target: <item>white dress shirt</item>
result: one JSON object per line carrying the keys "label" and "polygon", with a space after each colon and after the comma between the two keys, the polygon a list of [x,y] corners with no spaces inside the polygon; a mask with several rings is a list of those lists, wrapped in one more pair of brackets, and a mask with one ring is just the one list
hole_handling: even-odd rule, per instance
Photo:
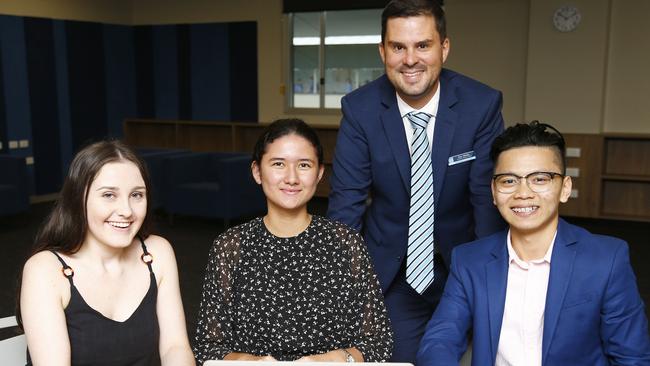
{"label": "white dress shirt", "polygon": [[396,93],[398,107],[403,121],[409,152],[412,153],[411,149],[411,145],[413,137],[414,129],[411,124],[406,115],[414,111],[419,112],[424,112],[429,114],[432,116],[427,125],[426,131],[429,144],[429,148],[431,151],[435,124],[439,103],[441,84],[439,81],[436,92],[429,102],[422,108],[418,110],[415,109],[409,105]]}
{"label": "white dress shirt", "polygon": [[507,238],[507,244],[509,260],[505,305],[495,366],[532,366],[541,365],[542,357],[542,344],[545,306],[551,259],[555,235],[543,258],[529,261],[521,260],[513,248],[509,231]]}

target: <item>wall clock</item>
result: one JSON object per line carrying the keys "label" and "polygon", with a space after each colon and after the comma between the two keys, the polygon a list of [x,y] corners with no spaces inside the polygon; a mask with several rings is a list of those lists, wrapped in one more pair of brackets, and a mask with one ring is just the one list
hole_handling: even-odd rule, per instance
{"label": "wall clock", "polygon": [[578,8],[572,5],[565,5],[556,9],[552,17],[554,28],[561,32],[569,32],[575,30],[578,26],[580,22],[582,17],[581,13]]}

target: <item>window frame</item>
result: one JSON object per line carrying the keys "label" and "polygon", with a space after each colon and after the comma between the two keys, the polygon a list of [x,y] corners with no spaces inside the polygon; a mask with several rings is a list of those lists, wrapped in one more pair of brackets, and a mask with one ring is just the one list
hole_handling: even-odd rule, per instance
{"label": "window frame", "polygon": [[[319,107],[295,107],[294,104],[294,47],[293,43],[294,13],[305,13],[307,12],[284,13],[284,20],[285,28],[284,32],[286,39],[284,57],[284,67],[285,75],[283,79],[284,103],[284,109],[287,114],[326,115],[340,115],[341,111],[340,107],[325,107],[326,95],[326,66],[325,53],[326,45],[325,43],[327,30],[326,27],[328,10],[320,11],[307,11],[319,14],[319,27],[318,64],[319,78],[318,88],[319,102]],[[357,9],[350,9],[351,10],[369,10],[374,8],[364,9]]]}

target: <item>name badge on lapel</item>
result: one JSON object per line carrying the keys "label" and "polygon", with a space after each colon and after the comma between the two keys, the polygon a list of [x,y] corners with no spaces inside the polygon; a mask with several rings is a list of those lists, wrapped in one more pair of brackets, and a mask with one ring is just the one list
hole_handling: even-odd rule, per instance
{"label": "name badge on lapel", "polygon": [[476,155],[474,151],[470,151],[463,153],[449,157],[448,162],[448,166],[450,166],[462,163],[476,159]]}

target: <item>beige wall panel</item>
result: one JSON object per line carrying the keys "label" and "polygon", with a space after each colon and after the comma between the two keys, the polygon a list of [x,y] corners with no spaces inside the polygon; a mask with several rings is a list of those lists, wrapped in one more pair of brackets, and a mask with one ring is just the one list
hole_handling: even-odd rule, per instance
{"label": "beige wall panel", "polygon": [[650,0],[613,0],[612,5],[612,13],[607,81],[606,104],[604,119],[604,132],[619,132],[650,133],[650,43],[647,38],[650,33],[650,24],[647,19],[650,14]]}
{"label": "beige wall panel", "polygon": [[0,0],[0,14],[39,17],[59,19],[89,21],[101,22],[117,24],[131,24],[131,0]]}
{"label": "beige wall panel", "polygon": [[502,91],[504,96],[503,115],[507,125],[522,121],[524,117],[524,109],[527,47],[528,37],[529,2],[522,0],[455,0],[448,2],[446,9],[448,20],[448,33],[451,43],[451,49],[446,66],[483,82]]}
{"label": "beige wall panel", "polygon": [[582,11],[582,20],[578,28],[573,32],[563,33],[556,31],[552,24],[552,15],[556,8],[565,4],[566,0],[531,0],[528,64],[526,86],[525,115],[526,120],[537,119],[556,125],[562,132],[583,133],[596,133],[601,132],[608,34],[609,0],[575,0],[571,2]]}

